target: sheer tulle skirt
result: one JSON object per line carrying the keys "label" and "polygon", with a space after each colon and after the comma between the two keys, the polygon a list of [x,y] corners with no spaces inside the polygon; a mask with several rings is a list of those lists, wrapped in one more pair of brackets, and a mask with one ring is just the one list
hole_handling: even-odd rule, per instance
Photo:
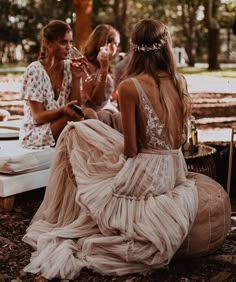
{"label": "sheer tulle skirt", "polygon": [[85,267],[107,275],[122,275],[134,272],[145,272],[168,264],[190,231],[198,209],[198,194],[194,179],[186,179],[185,174],[185,164],[180,150],[163,153],[150,150],[141,153],[135,158],[124,159],[123,153],[123,136],[117,131],[97,120],[87,120],[79,123],[71,123],[65,128],[58,141],[50,176],[44,199],[23,239],[35,249],[29,264],[24,270],[29,272],[40,273],[46,278],[50,279],[56,277],[73,279],[79,276],[81,268]]}

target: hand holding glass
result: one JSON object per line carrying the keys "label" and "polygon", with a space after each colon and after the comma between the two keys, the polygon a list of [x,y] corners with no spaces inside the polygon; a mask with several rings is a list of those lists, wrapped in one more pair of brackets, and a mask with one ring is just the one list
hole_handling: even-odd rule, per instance
{"label": "hand holding glass", "polygon": [[107,46],[101,46],[100,49],[102,56],[106,57],[107,56],[109,51]]}
{"label": "hand holding glass", "polygon": [[[77,48],[73,46],[70,50],[68,55],[68,59],[72,61],[72,62],[76,62],[80,63],[80,62],[84,57],[84,56]],[[94,75],[89,74],[89,73],[85,66],[83,65],[82,67],[85,74],[86,74],[86,78],[85,81],[89,81],[93,80],[94,76]]]}

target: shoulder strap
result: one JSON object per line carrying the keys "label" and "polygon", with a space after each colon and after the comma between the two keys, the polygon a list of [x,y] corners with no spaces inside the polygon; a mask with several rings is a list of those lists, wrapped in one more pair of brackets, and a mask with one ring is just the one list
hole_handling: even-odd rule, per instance
{"label": "shoulder strap", "polygon": [[140,98],[142,98],[142,96],[146,96],[144,91],[142,87],[136,78],[131,78],[131,79],[133,82],[135,86]]}
{"label": "shoulder strap", "polygon": [[152,110],[154,115],[159,119],[156,112],[155,111],[150,101],[141,85],[136,78],[131,78],[131,79],[133,82],[136,88],[139,95],[140,101],[144,107],[145,104],[149,104],[148,105]]}

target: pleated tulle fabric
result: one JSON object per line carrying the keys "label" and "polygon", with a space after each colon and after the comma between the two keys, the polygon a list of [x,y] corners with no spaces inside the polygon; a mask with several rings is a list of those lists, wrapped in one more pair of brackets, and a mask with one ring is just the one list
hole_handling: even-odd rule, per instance
{"label": "pleated tulle fabric", "polygon": [[123,136],[117,131],[97,120],[86,120],[78,123],[69,123],[59,138],[44,199],[23,239],[35,249],[30,262],[24,270],[28,272],[39,273],[49,280],[56,277],[71,279],[78,277],[82,268],[85,267],[106,275],[121,275],[138,272],[144,272],[164,266],[168,264],[188,234],[196,215],[198,207],[198,194],[194,179],[187,179],[183,156],[180,150],[167,151],[149,150],[142,151],[137,157],[126,159],[123,154]]}

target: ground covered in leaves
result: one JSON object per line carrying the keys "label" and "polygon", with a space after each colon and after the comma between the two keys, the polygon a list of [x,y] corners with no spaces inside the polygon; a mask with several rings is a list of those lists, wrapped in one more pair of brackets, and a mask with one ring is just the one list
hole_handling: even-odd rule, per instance
{"label": "ground covered in leaves", "polygon": [[[236,217],[232,217],[232,230],[229,234],[225,243],[216,253],[206,257],[174,261],[167,267],[156,271],[145,276],[136,274],[120,277],[102,276],[91,271],[87,270],[83,270],[79,278],[73,281],[86,282],[106,282],[110,281],[115,282],[144,282],[171,281],[175,282],[180,281],[217,281],[236,281]],[[17,195],[13,211],[10,212],[0,211],[0,282],[23,282],[38,281],[37,276],[28,273],[24,273],[22,269],[28,264],[32,250],[28,245],[22,242],[22,238],[28,225],[32,217],[36,211],[43,198],[44,189],[37,190]],[[54,282],[61,281],[54,278]],[[63,282],[68,281],[63,279]]]}

